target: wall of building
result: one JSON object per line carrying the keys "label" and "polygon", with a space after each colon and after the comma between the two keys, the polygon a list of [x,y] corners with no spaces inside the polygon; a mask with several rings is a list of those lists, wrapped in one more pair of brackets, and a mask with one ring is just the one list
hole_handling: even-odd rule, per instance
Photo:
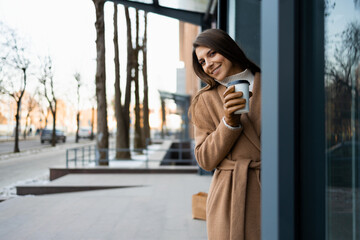
{"label": "wall of building", "polygon": [[194,73],[192,67],[192,44],[198,34],[200,30],[199,26],[194,25],[189,23],[181,22],[180,20],[179,25],[179,38],[180,49],[179,47],[180,55],[179,53],[180,59],[178,59],[184,63],[186,85],[185,89],[185,93],[193,97],[200,88],[200,81]]}
{"label": "wall of building", "polygon": [[[185,81],[185,85],[180,84],[176,85],[182,88],[177,90],[178,93],[191,95],[191,100],[198,91],[199,91],[200,87],[200,81],[193,71],[192,64],[192,44],[196,37],[200,31],[200,27],[189,23],[181,22],[180,20],[179,25],[179,44],[180,44],[179,48],[180,54],[179,52],[180,61],[183,62],[183,68],[178,70],[178,77],[179,75],[178,81]],[[193,138],[193,127],[190,123],[189,129],[190,133],[189,132],[190,138]]]}

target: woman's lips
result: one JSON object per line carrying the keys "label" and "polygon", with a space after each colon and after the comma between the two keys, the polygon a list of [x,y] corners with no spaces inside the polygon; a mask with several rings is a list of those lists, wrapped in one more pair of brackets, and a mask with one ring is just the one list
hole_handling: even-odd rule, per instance
{"label": "woman's lips", "polygon": [[215,68],[212,72],[213,75],[216,75],[218,73],[221,66],[220,64],[219,66]]}

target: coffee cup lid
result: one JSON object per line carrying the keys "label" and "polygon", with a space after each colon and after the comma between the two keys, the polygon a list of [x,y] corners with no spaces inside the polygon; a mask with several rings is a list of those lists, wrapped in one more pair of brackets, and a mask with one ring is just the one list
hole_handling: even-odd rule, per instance
{"label": "coffee cup lid", "polygon": [[229,82],[227,85],[227,87],[229,87],[233,85],[240,84],[241,84],[245,83],[250,85],[249,81],[247,80],[234,80],[236,81]]}

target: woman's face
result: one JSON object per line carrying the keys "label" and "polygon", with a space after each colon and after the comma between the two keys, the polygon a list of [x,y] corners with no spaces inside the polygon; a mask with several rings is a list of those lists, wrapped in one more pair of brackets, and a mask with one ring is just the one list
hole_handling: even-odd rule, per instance
{"label": "woman's face", "polygon": [[202,67],[205,73],[211,77],[219,81],[222,81],[226,77],[233,75],[242,71],[242,69],[236,65],[229,61],[229,60],[219,53],[209,48],[201,46],[200,46],[195,49],[195,50],[197,58],[199,63]]}

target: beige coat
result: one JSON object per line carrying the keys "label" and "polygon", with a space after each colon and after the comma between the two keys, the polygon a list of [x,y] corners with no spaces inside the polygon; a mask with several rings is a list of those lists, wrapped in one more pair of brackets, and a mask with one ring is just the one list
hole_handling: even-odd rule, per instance
{"label": "beige coat", "polygon": [[260,194],[261,190],[260,181],[260,158],[261,114],[260,107],[261,103],[260,74],[256,72],[253,89],[253,95],[250,99],[250,113],[241,115],[241,121],[242,127],[238,129],[230,129],[223,123],[222,119],[224,115],[223,106],[223,94],[225,90],[224,86],[220,85],[213,89],[202,93],[199,98],[195,108],[195,117],[197,121],[195,129],[195,152],[196,158],[200,166],[204,169],[210,171],[216,168],[210,187],[207,202],[207,228],[209,240],[260,240]]}

